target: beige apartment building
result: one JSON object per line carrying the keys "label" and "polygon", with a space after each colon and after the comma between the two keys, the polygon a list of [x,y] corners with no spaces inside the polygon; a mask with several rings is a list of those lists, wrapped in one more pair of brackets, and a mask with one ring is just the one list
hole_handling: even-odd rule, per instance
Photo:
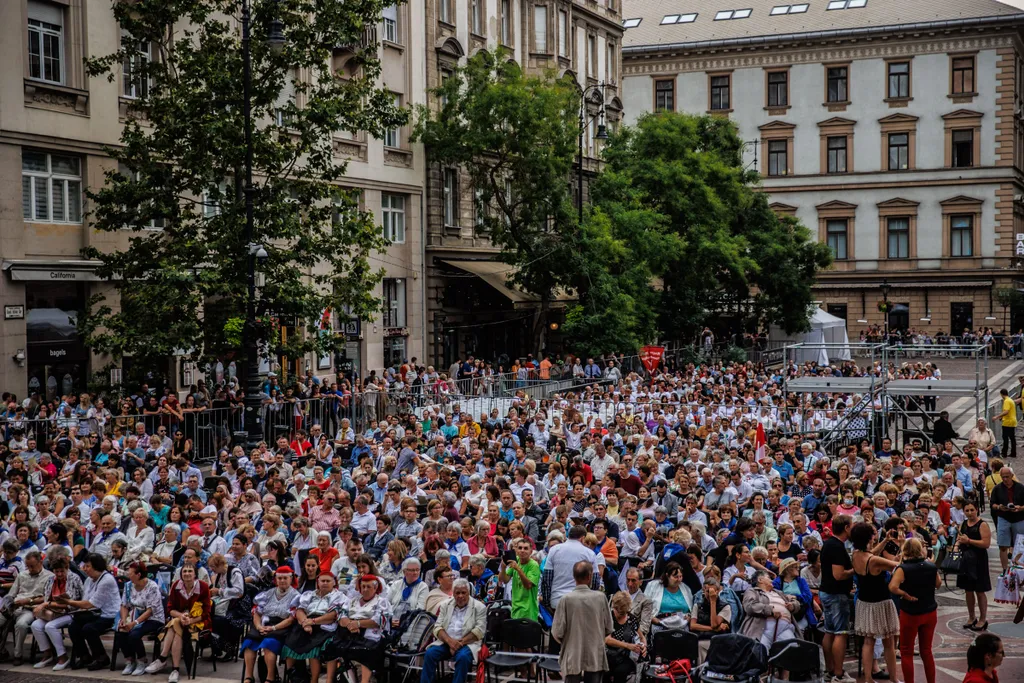
{"label": "beige apartment building", "polygon": [[888,284],[890,328],[962,333],[964,329],[1024,327],[1022,312],[1001,309],[995,293],[1000,287],[1020,287],[1024,237],[1024,51],[1022,10],[994,0],[683,0],[626,0],[624,11],[623,92],[627,124],[649,111],[671,110],[727,116],[735,122],[746,145],[745,161],[759,170],[775,211],[795,216],[834,251],[835,264],[817,279],[816,297],[829,312],[846,320],[851,339],[870,326],[883,326],[882,284]]}
{"label": "beige apartment building", "polygon": [[[0,388],[24,396],[27,390],[58,394],[85,389],[91,373],[106,363],[91,355],[78,338],[72,320],[90,296],[106,286],[95,273],[95,264],[80,259],[82,247],[123,238],[91,231],[83,190],[103,184],[103,173],[111,164],[102,147],[117,144],[126,99],[133,96],[131,83],[85,76],[82,57],[114,52],[122,36],[107,0],[7,0],[0,4],[0,175],[0,299],[5,313],[0,331]],[[424,355],[423,241],[423,182],[426,166],[422,150],[409,142],[409,129],[389,131],[384,140],[358,136],[335,140],[338,157],[349,161],[345,185],[361,190],[362,207],[374,213],[393,245],[373,261],[387,273],[380,290],[384,312],[376,321],[359,323],[336,316],[335,329],[346,336],[343,350],[334,357],[307,358],[281,370],[328,375],[341,368],[360,372],[411,356]],[[386,11],[381,24],[368,28],[365,39],[379,43],[383,66],[382,82],[403,106],[424,103],[426,85],[423,64],[425,7],[414,1]],[[169,358],[167,371],[177,386],[196,377],[181,363]],[[355,68],[351,52],[339,47],[333,57],[338,71]]]}
{"label": "beige apartment building", "polygon": [[[594,139],[602,113],[607,125],[613,128],[622,118],[621,90],[622,0],[425,0],[426,68],[428,90],[436,88],[459,63],[480,49],[507,48],[516,62],[534,72],[552,69],[559,75],[571,75],[582,88],[587,89],[583,169],[586,174],[594,173],[600,142]],[[473,355],[491,360],[533,353],[531,329],[539,302],[529,295],[505,284],[511,268],[496,260],[498,251],[483,231],[477,230],[475,192],[458,168],[444,168],[428,160],[425,188],[426,206],[426,258],[425,287],[428,348],[426,360],[442,370],[457,358]],[[575,177],[566,180],[576,187]]]}

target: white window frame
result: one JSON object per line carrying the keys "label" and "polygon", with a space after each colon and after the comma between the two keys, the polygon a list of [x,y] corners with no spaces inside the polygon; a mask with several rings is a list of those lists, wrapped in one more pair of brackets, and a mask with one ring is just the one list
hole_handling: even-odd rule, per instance
{"label": "white window frame", "polygon": [[452,0],[438,0],[439,6],[439,20],[444,23],[453,24],[454,20],[452,9]]}
{"label": "white window frame", "polygon": [[622,27],[625,29],[635,28],[639,26],[642,21],[642,18],[628,18],[623,20]]}
{"label": "white window frame", "polygon": [[450,227],[457,227],[459,219],[458,212],[458,177],[456,169],[452,168],[444,168],[442,182],[443,192],[443,221],[445,226]]}
{"label": "white window frame", "polygon": [[[141,229],[148,230],[160,231],[164,229],[164,219],[150,218],[147,224],[140,226]],[[141,175],[138,171],[132,172],[127,168],[120,164],[119,165],[119,173],[128,177],[135,182],[141,182]]]}
{"label": "white window frame", "polygon": [[[395,127],[384,130],[384,146],[390,148],[401,148],[401,127]],[[402,106],[402,96],[399,94],[393,94],[393,102],[396,107],[401,108]]]}
{"label": "white window frame", "polygon": [[[220,202],[215,202],[211,197],[210,189],[203,190],[202,200],[203,204],[202,211],[204,218],[210,218],[222,214],[222,208]],[[220,191],[221,198],[227,197],[230,186],[227,178],[215,184]]]}
{"label": "white window frame", "polygon": [[406,282],[404,278],[384,278],[382,282],[382,297],[384,306],[385,316],[390,315],[390,319],[385,318],[385,327],[398,328],[406,327],[407,319],[407,293]]}
{"label": "white window frame", "polygon": [[382,224],[384,237],[394,244],[404,244],[406,239],[406,199],[404,195],[382,193],[381,197],[382,215]]}
{"label": "white window frame", "polygon": [[499,0],[500,24],[500,32],[501,30],[500,40],[501,44],[511,47],[512,38],[512,5],[511,0]]}
{"label": "white window frame", "polygon": [[559,10],[558,17],[558,24],[559,40],[558,53],[560,57],[568,57],[569,51],[569,23],[568,12],[564,10]]}
{"label": "white window frame", "polygon": [[[28,38],[29,78],[32,80],[63,85],[65,81],[65,48],[63,24],[56,24],[39,19],[30,17],[27,24]],[[39,50],[37,55],[39,66],[38,74],[32,74],[32,57],[33,35]],[[56,79],[46,77],[47,71],[46,65],[47,61],[56,61],[58,75]],[[50,54],[47,50],[47,38],[56,39],[57,47],[57,55]]]}
{"label": "white window frame", "polygon": [[484,9],[482,5],[487,0],[471,0],[471,15],[470,19],[471,23],[471,32],[477,35],[483,35],[484,31]]}
{"label": "white window frame", "polygon": [[538,4],[533,6],[534,50],[537,53],[548,53],[549,31],[548,30],[548,5]]}
{"label": "white window frame", "polygon": [[383,40],[396,44],[401,44],[401,38],[399,30],[398,11],[397,5],[391,5],[384,8],[382,13],[383,35]]}
{"label": "white window frame", "polygon": [[[23,218],[26,222],[82,224],[82,159],[73,155],[53,154],[37,150],[23,149],[22,188]],[[53,156],[72,159],[78,164],[78,175],[53,172]],[[24,157],[25,153],[46,155],[46,171],[25,169]],[[36,213],[38,182],[45,181],[46,193],[46,216],[41,216]],[[55,216],[55,209],[53,200],[55,191],[59,191],[63,209],[60,216]],[[28,201],[29,215],[25,216],[26,189]],[[26,178],[29,182],[27,188],[25,182]]]}
{"label": "white window frame", "polygon": [[[962,257],[966,258],[974,256],[973,250],[974,216],[969,214],[957,214],[950,217],[950,255],[957,258]],[[966,221],[966,225],[956,225],[962,221]]]}
{"label": "white window frame", "polygon": [[133,49],[122,62],[122,97],[130,99],[136,99],[148,97],[152,82],[148,75],[144,78],[138,74],[152,59],[152,44],[146,41],[135,41],[127,32],[122,32],[122,45],[126,50]]}

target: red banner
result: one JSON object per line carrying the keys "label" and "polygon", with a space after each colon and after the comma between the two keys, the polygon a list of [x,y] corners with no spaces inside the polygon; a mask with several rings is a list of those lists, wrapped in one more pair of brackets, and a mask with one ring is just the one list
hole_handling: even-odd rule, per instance
{"label": "red banner", "polygon": [[664,355],[665,347],[661,346],[645,346],[640,349],[639,355],[642,362],[647,371],[652,374],[660,363]]}

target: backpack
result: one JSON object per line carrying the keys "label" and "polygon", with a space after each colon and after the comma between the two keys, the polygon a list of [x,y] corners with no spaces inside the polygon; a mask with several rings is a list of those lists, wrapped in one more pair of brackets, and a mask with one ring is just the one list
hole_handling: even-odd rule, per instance
{"label": "backpack", "polygon": [[720,634],[712,637],[705,661],[706,669],[716,674],[732,676],[738,679],[747,678],[765,673],[768,669],[767,652],[764,646],[757,640],[738,634]]}

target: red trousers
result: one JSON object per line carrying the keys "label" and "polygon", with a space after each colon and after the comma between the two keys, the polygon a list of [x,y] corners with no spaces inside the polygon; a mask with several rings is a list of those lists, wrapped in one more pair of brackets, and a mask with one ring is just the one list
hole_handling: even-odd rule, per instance
{"label": "red trousers", "polygon": [[920,657],[923,664],[927,683],[935,683],[936,677],[935,662],[932,649],[932,643],[937,623],[937,614],[935,610],[921,615],[912,615],[900,611],[900,644],[901,666],[905,683],[914,683],[914,651],[915,639],[919,640]]}

